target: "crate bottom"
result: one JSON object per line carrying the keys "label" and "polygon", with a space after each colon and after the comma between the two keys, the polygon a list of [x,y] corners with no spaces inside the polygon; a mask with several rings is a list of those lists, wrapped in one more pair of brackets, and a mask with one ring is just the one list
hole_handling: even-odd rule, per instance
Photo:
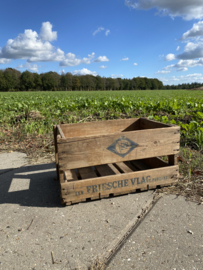
{"label": "crate bottom", "polygon": [[64,182],[61,183],[61,200],[62,204],[70,205],[76,203],[111,197],[112,196],[117,196],[152,189],[156,189],[158,185],[160,187],[172,185],[177,181],[179,170],[177,165],[171,165],[158,158],[148,158],[148,159],[129,161],[110,164],[98,165],[98,166],[73,169],[64,171]]}

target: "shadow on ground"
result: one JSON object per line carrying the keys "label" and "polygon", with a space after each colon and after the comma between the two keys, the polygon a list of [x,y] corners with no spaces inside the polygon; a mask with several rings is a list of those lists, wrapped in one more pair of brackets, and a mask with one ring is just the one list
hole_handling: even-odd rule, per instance
{"label": "shadow on ground", "polygon": [[0,204],[18,204],[23,206],[46,207],[60,207],[60,190],[58,181],[55,181],[56,177],[56,170],[55,163],[51,163],[49,164],[43,164],[31,166],[26,166],[16,169],[10,169],[4,170],[0,170]]}

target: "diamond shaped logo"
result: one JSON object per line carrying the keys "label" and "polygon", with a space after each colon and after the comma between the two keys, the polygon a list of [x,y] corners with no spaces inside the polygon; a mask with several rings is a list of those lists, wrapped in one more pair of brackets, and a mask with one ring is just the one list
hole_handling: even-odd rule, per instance
{"label": "diamond shaped logo", "polygon": [[138,144],[132,141],[124,136],[122,136],[122,137],[118,139],[112,144],[107,148],[110,151],[122,157],[124,157],[128,154],[135,148],[139,145]]}

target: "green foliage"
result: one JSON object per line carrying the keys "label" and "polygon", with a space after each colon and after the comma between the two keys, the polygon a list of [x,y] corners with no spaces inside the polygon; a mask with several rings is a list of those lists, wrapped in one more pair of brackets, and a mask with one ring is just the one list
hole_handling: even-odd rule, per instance
{"label": "green foliage", "polygon": [[[189,145],[199,149],[203,149],[203,92],[199,91],[191,92],[190,96],[186,95],[187,91],[154,91],[89,91],[83,92],[79,91],[65,92],[28,92],[0,93],[0,127],[7,126],[21,125],[25,133],[29,134],[35,132],[39,134],[44,134],[52,129],[53,124],[66,123],[75,123],[81,121],[113,119],[119,118],[144,116],[156,121],[174,124],[181,126],[181,145]],[[64,77],[64,87],[69,87],[69,83],[75,84],[74,88],[81,88],[80,76],[76,77],[78,79],[75,83],[72,75],[66,74]],[[50,88],[58,89],[57,83],[61,83],[57,74],[54,81],[50,84]],[[34,83],[37,82],[40,86],[41,80],[41,76],[32,74]],[[29,83],[30,73],[24,71],[23,75],[27,83]],[[32,118],[30,112],[39,112],[41,117],[37,118]],[[93,80],[91,75],[88,77],[83,77],[83,79]],[[4,77],[0,71],[0,73],[0,80]],[[100,83],[104,78],[99,78]],[[42,80],[47,78],[42,76]],[[92,84],[96,82],[92,81]]]}
{"label": "green foliage", "polygon": [[74,76],[70,73],[59,75],[58,73],[50,71],[51,72],[39,74],[26,71],[21,74],[19,71],[11,68],[7,68],[6,70],[0,70],[0,91],[31,91],[35,90],[52,91],[65,91],[78,90],[82,91],[89,90],[87,91],[102,90],[145,90],[149,89],[153,90],[158,89],[163,89],[163,83],[157,79],[139,77],[131,79],[111,78],[107,78],[98,76],[88,75],[74,75]]}

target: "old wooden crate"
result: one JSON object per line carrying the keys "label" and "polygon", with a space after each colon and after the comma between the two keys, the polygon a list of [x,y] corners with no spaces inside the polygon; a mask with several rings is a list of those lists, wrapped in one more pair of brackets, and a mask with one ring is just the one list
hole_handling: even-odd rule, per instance
{"label": "old wooden crate", "polygon": [[[68,205],[88,199],[96,199],[105,197],[133,192],[137,190],[145,190],[168,185],[177,181],[179,169],[176,163],[176,155],[179,151],[180,133],[180,127],[173,125],[169,125],[153,121],[146,118],[140,118],[136,119],[125,119],[93,122],[72,124],[62,124],[54,127],[54,131],[56,162],[57,172],[61,187],[61,202]],[[163,161],[159,156],[168,156],[168,162]]]}

